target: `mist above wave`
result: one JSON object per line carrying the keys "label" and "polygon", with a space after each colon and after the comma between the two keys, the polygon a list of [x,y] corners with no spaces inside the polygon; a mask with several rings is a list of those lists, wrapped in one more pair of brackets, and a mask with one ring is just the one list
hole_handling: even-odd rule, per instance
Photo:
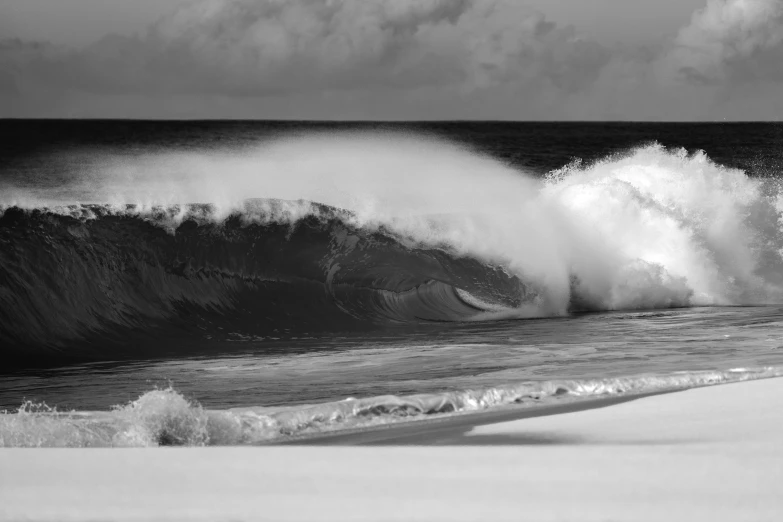
{"label": "mist above wave", "polygon": [[701,152],[691,154],[650,145],[587,166],[574,163],[540,180],[480,153],[432,138],[392,134],[306,135],[268,141],[251,148],[203,152],[104,152],[81,155],[80,168],[68,182],[57,186],[3,187],[0,204],[27,208],[92,202],[114,205],[120,210],[133,203],[135,214],[152,215],[159,207],[180,209],[166,218],[175,225],[191,215],[183,203],[209,203],[209,220],[220,221],[237,212],[248,217],[247,199],[291,201],[254,214],[267,221],[294,222],[319,211],[312,201],[350,211],[342,218],[365,229],[381,226],[414,245],[445,247],[457,254],[502,266],[532,288],[538,299],[517,312],[519,316],[564,314],[571,308],[596,309],[652,308],[699,305],[759,304],[783,301],[783,275],[781,211],[783,206],[777,179],[753,180],[742,171],[717,165]]}

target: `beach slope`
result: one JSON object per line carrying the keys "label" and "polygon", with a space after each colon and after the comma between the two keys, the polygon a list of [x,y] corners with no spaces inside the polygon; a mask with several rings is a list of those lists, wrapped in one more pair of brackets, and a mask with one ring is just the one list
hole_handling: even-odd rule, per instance
{"label": "beach slope", "polygon": [[425,423],[395,442],[393,429],[385,439],[369,446],[285,446],[212,448],[108,449],[0,449],[0,520],[324,520],[347,521],[388,520],[559,520],[600,521],[683,520],[770,521],[783,519],[783,378],[779,378],[695,389],[650,397],[594,409],[487,424],[432,429]]}

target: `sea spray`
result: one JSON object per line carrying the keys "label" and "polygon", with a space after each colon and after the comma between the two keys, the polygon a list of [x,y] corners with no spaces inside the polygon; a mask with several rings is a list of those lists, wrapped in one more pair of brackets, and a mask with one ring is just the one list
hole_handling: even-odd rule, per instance
{"label": "sea spray", "polygon": [[207,429],[207,415],[198,403],[188,401],[173,388],[151,390],[125,406],[117,406],[109,412],[93,412],[62,411],[44,404],[26,402],[14,413],[6,412],[0,415],[0,447],[96,447],[109,446],[126,447],[180,445],[198,446],[206,444],[209,440]]}
{"label": "sea spray", "polygon": [[[83,160],[66,185],[3,188],[0,204],[6,211],[0,222],[0,275],[12,284],[1,295],[1,322],[0,339],[22,354],[40,353],[89,358],[120,357],[151,343],[118,343],[143,331],[188,341],[171,350],[177,354],[231,331],[246,337],[270,336],[277,332],[350,331],[382,328],[394,324],[556,316],[571,312],[718,305],[751,305],[783,302],[783,206],[777,178],[751,179],[743,172],[716,164],[705,155],[649,145],[587,165],[571,164],[541,180],[473,150],[429,137],[393,134],[347,133],[282,138],[239,149],[198,152],[70,153]],[[24,263],[30,255],[39,260],[39,267]],[[35,325],[12,316],[17,311]]]}
{"label": "sea spray", "polygon": [[[695,305],[760,304],[783,299],[781,195],[775,182],[748,178],[744,172],[714,164],[704,153],[668,150],[655,143],[584,166],[574,164],[553,172],[543,181],[477,152],[432,137],[348,132],[334,135],[314,134],[266,141],[255,147],[206,152],[84,153],[83,167],[66,186],[55,189],[4,187],[0,206],[58,206],[89,202],[107,204],[120,211],[144,215],[174,231],[183,220],[223,220],[237,214],[247,223],[292,222],[323,212],[315,203],[349,211],[340,217],[354,227],[372,230],[381,227],[416,245],[445,247],[458,254],[504,266],[539,291],[538,315],[564,314],[574,298],[593,309],[648,308]],[[187,204],[208,203],[210,212],[197,217]]]}
{"label": "sea spray", "polygon": [[780,194],[776,185],[766,180],[749,179],[742,171],[723,167],[712,162],[701,151],[690,155],[684,150],[667,151],[657,144],[635,150],[624,157],[606,159],[587,166],[575,163],[547,176],[543,197],[557,206],[570,225],[578,228],[577,240],[572,246],[572,273],[578,280],[576,292],[599,309],[648,308],[684,305],[756,304],[778,302],[783,298],[783,272]]}

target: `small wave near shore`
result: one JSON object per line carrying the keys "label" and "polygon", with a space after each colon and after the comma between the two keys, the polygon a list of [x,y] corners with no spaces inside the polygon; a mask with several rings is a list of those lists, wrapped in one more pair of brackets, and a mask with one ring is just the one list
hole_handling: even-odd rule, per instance
{"label": "small wave near shore", "polygon": [[107,412],[60,412],[43,404],[26,403],[15,413],[0,414],[0,447],[122,447],[234,445],[248,445],[282,441],[350,429],[362,429],[408,421],[417,421],[464,413],[476,412],[509,405],[553,404],[559,400],[597,399],[681,390],[689,388],[783,376],[783,368],[762,368],[719,371],[679,372],[671,374],[634,376],[619,378],[512,383],[504,386],[482,389],[404,396],[383,396],[306,406],[240,408],[228,410],[206,410],[196,402],[187,399],[171,388],[148,391],[136,400]]}

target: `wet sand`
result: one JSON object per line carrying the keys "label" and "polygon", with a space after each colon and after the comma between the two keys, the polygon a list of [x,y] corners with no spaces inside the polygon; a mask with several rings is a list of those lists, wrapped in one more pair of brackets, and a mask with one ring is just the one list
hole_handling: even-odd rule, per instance
{"label": "wet sand", "polygon": [[783,378],[710,387],[647,397],[602,407],[527,418],[462,418],[459,424],[421,423],[413,432],[385,431],[385,437],[352,442],[366,446],[348,446],[350,439],[324,439],[317,445],[223,448],[100,449],[0,449],[0,520],[480,520],[593,521],[682,520],[771,521],[783,518]]}
{"label": "wet sand", "polygon": [[461,437],[477,426],[501,423],[510,421],[557,415],[607,407],[669,392],[654,393],[597,398],[562,397],[560,402],[549,401],[505,406],[474,412],[438,415],[428,419],[415,419],[378,426],[307,435],[269,444],[282,445],[299,445],[318,446],[347,445],[351,446],[364,445],[446,445],[454,443],[461,445],[473,445],[474,438]]}

